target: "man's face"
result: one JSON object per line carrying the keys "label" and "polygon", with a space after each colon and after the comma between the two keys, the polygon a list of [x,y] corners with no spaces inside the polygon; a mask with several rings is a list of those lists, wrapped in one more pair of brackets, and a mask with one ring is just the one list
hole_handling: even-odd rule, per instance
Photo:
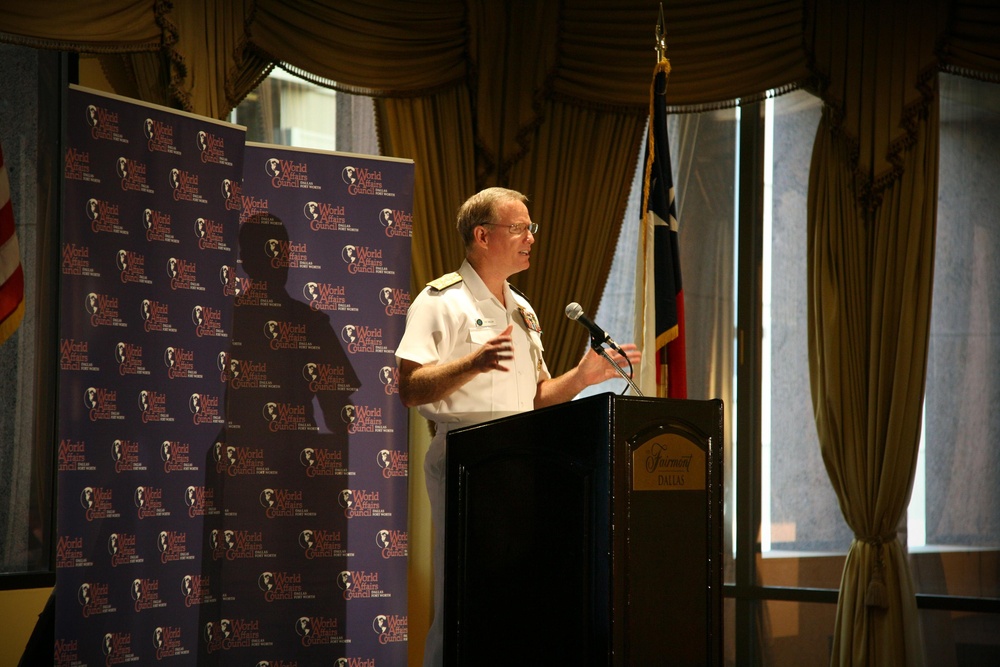
{"label": "man's face", "polygon": [[512,235],[509,230],[509,226],[515,224],[529,225],[531,221],[527,208],[521,201],[506,201],[498,204],[496,224],[484,227],[487,233],[488,255],[497,270],[507,277],[528,268],[530,264],[530,251],[535,237],[527,230],[519,235]]}

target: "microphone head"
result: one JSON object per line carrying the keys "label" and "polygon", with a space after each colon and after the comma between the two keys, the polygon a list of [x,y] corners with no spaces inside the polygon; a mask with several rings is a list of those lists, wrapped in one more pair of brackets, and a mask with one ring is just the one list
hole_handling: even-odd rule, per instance
{"label": "microphone head", "polygon": [[567,317],[572,320],[578,320],[584,313],[583,309],[577,302],[572,302],[566,306],[565,311]]}

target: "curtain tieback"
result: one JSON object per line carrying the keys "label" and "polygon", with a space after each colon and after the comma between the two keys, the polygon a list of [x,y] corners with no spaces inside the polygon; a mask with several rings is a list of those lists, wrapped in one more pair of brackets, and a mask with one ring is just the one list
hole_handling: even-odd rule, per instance
{"label": "curtain tieback", "polygon": [[876,547],[876,558],[872,568],[865,596],[865,603],[867,607],[874,607],[884,609],[888,607],[888,597],[884,580],[884,571],[883,548],[884,543],[896,539],[897,535],[896,530],[885,534],[876,536],[863,536],[855,535],[855,540]]}

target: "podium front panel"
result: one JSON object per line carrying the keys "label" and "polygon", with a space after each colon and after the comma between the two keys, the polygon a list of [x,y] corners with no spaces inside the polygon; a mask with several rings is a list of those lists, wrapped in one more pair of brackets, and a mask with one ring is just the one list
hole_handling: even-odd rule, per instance
{"label": "podium front panel", "polygon": [[446,665],[553,664],[607,664],[593,659],[609,652],[609,636],[604,619],[610,585],[610,533],[608,499],[611,443],[607,412],[570,404],[573,410],[540,410],[448,434],[448,461],[445,605]]}

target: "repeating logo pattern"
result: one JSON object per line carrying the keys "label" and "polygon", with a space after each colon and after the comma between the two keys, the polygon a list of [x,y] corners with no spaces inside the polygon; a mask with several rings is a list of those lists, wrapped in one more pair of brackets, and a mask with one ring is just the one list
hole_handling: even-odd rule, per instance
{"label": "repeating logo pattern", "polygon": [[408,450],[394,354],[409,304],[409,244],[412,233],[412,164],[246,144],[242,128],[73,88],[69,95],[61,257],[58,456],[59,486],[55,664],[245,664],[269,667],[316,664],[364,667],[405,662]]}

